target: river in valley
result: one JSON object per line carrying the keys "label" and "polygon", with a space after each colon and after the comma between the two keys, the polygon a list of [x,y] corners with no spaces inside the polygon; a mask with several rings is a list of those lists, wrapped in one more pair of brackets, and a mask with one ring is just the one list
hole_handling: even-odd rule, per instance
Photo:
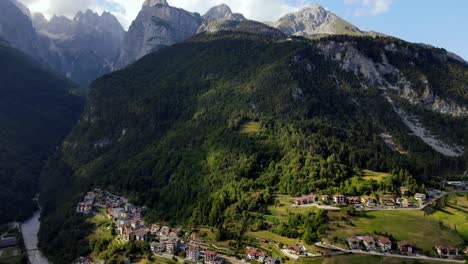
{"label": "river in valley", "polygon": [[45,257],[37,247],[38,241],[38,234],[40,226],[40,211],[37,211],[31,218],[21,224],[21,229],[22,235],[30,264],[49,264],[48,260]]}

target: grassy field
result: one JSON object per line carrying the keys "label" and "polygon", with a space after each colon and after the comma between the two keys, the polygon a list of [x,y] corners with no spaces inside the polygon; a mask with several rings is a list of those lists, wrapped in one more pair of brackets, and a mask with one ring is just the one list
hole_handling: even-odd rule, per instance
{"label": "grassy field", "polygon": [[111,226],[112,222],[106,215],[104,211],[101,211],[100,213],[94,216],[88,220],[96,226],[96,228],[93,233],[89,236],[89,240],[106,240],[110,241],[113,240],[114,236],[112,236],[111,231]]}
{"label": "grassy field", "polygon": [[256,232],[247,232],[247,236],[248,236],[255,239],[264,240],[268,240],[269,242],[278,243],[282,243],[285,245],[294,245],[298,243],[300,243],[304,245],[308,251],[315,253],[321,253],[321,252],[325,253],[330,251],[322,248],[319,248],[313,245],[307,245],[302,241],[299,239],[288,238],[286,237],[280,236],[271,232],[272,231],[258,231]]}
{"label": "grassy field", "polygon": [[365,170],[361,170],[362,178],[365,180],[374,180],[378,182],[382,181],[384,178],[390,176],[390,174],[389,173],[377,172],[369,170],[363,169]]}
{"label": "grassy field", "polygon": [[241,133],[249,134],[253,134],[258,132],[261,126],[259,122],[249,122],[241,126]]}
{"label": "grassy field", "polygon": [[440,261],[427,261],[397,258],[366,255],[353,254],[343,255],[331,257],[320,258],[302,259],[299,264],[399,264],[403,263],[410,264],[415,264],[419,263],[424,264],[440,264],[445,263]]}
{"label": "grassy field", "polygon": [[[336,237],[340,241],[349,236],[366,233],[372,234],[375,231],[381,233],[388,233],[394,236],[398,241],[405,240],[412,242],[419,248],[432,252],[432,247],[437,244],[459,246],[463,244],[463,238],[458,234],[450,230],[441,228],[438,221],[432,217],[427,215],[422,211],[378,211],[376,212],[368,212],[366,217],[355,217],[351,219],[351,222],[334,217],[330,224],[331,232],[330,230],[328,238]],[[341,214],[339,213],[332,213],[331,216]]]}
{"label": "grassy field", "polygon": [[285,245],[294,245],[299,242],[300,242],[300,240],[291,238],[283,237],[275,234],[270,231],[258,231],[256,232],[248,232],[247,235],[251,237],[263,240],[268,240],[274,242],[282,243]]}
{"label": "grassy field", "polygon": [[279,196],[275,198],[275,204],[268,207],[268,210],[272,216],[283,217],[287,216],[291,214],[313,212],[319,210],[315,207],[311,206],[305,206],[295,207],[291,206],[291,202],[292,202],[291,198],[287,196]]}
{"label": "grassy field", "polygon": [[447,206],[440,210],[435,211],[435,212],[429,215],[433,218],[439,221],[442,221],[444,225],[457,230],[464,239],[468,241],[468,199],[463,195],[451,194],[448,198]]}
{"label": "grassy field", "polygon": [[0,250],[0,263],[3,264],[18,264],[22,263],[22,256],[21,249],[18,247],[10,247],[12,248],[7,248]]}

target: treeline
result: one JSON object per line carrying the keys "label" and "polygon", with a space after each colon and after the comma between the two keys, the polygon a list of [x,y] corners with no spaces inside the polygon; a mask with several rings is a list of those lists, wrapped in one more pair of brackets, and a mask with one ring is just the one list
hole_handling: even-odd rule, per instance
{"label": "treeline", "polygon": [[304,240],[307,244],[311,245],[319,239],[326,233],[328,220],[327,211],[323,210],[319,210],[318,212],[314,213],[311,212],[306,214],[295,214],[288,216],[287,221],[283,221],[279,224],[271,229],[276,234],[290,238],[298,238]]}

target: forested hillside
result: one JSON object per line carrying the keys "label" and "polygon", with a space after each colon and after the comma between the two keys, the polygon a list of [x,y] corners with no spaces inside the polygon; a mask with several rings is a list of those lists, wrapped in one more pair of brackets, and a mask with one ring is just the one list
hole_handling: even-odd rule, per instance
{"label": "forested hillside", "polygon": [[[317,41],[296,38],[288,41],[241,33],[201,34],[184,43],[162,49],[145,57],[125,69],[103,77],[93,83],[85,109],[79,123],[65,141],[44,172],[42,186],[44,217],[40,236],[44,252],[54,260],[71,260],[88,250],[85,238],[86,227],[80,216],[73,215],[74,205],[86,191],[93,187],[100,187],[131,197],[132,202],[149,207],[148,219],[179,223],[202,224],[218,227],[223,238],[238,238],[255,218],[254,212],[261,212],[270,201],[273,193],[297,195],[313,192],[332,193],[340,191],[358,195],[370,192],[374,189],[390,189],[397,185],[406,185],[416,191],[433,176],[449,171],[459,172],[466,169],[466,156],[450,157],[438,153],[409,130],[386,97],[398,95],[379,87],[384,83],[370,82],[366,76],[329,55],[328,42],[351,46],[354,50],[369,50],[363,57],[380,61],[382,52],[402,71],[407,68],[428,72],[421,62],[408,67],[409,60],[403,52],[381,49],[377,55],[362,45],[383,46],[394,42],[397,47],[414,46],[391,39],[340,37]],[[351,180],[357,169],[393,172],[390,183],[371,186],[357,186]],[[466,76],[467,66],[447,58],[443,65],[448,65],[447,79],[452,77],[451,66]],[[403,152],[390,148],[381,137],[382,132],[391,134]],[[466,117],[449,117],[444,120],[450,120],[457,131],[463,131]],[[446,89],[440,96],[459,94],[458,90],[441,86],[436,89]],[[440,51],[421,48],[429,58]],[[450,132],[443,137],[457,142]],[[389,85],[393,76],[382,76]],[[429,115],[429,110],[422,107],[418,110]],[[433,121],[443,128],[442,119]],[[463,94],[467,88],[458,87]],[[467,148],[467,142],[459,142]]]}
{"label": "forested hillside", "polygon": [[9,47],[7,43],[0,40],[0,110],[0,202],[0,223],[12,220],[21,220],[28,216],[36,206],[31,199],[38,193],[38,180],[42,167],[50,154],[55,151],[55,147],[59,146],[61,141],[78,119],[84,99],[74,94],[73,89],[74,85],[67,80],[48,71],[31,58],[16,49]]}

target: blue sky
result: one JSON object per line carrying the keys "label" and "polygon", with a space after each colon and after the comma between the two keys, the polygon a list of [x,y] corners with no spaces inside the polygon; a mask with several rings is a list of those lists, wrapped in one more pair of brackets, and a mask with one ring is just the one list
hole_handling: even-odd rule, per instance
{"label": "blue sky", "polygon": [[437,47],[442,47],[459,55],[468,61],[468,1],[464,0],[447,0],[443,1],[435,0],[392,0],[388,11],[377,14],[370,14],[370,12],[360,14],[356,12],[364,1],[352,1],[348,0],[347,4],[342,0],[317,0],[308,2],[316,2],[334,12],[339,16],[357,26],[363,30],[373,30],[401,38],[408,41],[422,43],[430,44]]}

